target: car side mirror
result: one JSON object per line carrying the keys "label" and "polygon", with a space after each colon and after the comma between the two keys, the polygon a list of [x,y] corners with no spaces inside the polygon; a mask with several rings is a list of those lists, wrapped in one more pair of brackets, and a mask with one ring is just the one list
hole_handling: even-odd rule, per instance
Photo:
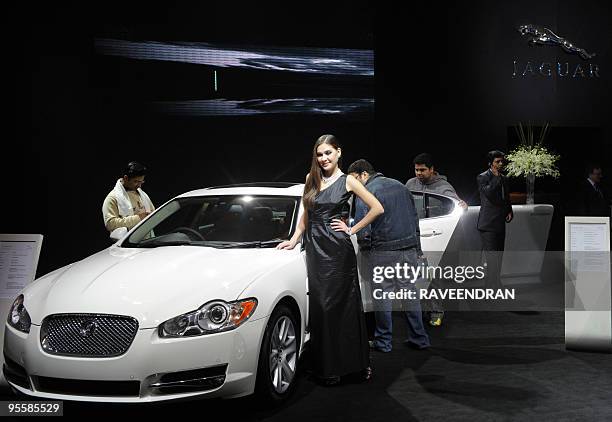
{"label": "car side mirror", "polygon": [[127,234],[128,230],[126,227],[119,227],[111,232],[110,234],[110,238],[115,241],[119,241],[121,239]]}

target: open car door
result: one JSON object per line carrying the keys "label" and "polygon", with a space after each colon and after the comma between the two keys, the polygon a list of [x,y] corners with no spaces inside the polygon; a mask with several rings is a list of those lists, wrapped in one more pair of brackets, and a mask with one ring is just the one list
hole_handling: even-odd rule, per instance
{"label": "open car door", "polygon": [[437,266],[448,245],[458,223],[463,213],[462,208],[458,206],[458,201],[445,196],[432,193],[412,192],[419,217],[420,236],[422,249],[430,266]]}

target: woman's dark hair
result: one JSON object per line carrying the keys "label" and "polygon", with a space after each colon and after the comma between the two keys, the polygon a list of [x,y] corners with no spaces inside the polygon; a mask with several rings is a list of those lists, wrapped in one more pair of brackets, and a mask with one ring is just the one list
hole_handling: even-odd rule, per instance
{"label": "woman's dark hair", "polygon": [[133,161],[129,162],[124,170],[123,175],[128,177],[129,178],[137,177],[141,176],[145,176],[147,172],[147,167],[140,163]]}
{"label": "woman's dark hair", "polygon": [[363,159],[359,159],[351,164],[348,168],[347,172],[348,174],[355,173],[362,174],[360,173],[365,172],[370,175],[374,173],[375,173],[375,171],[373,167],[367,160]]}
{"label": "woman's dark hair", "polygon": [[[305,208],[312,209],[314,202],[314,197],[320,190],[322,178],[322,171],[318,163],[317,156],[317,148],[323,144],[328,144],[337,150],[340,149],[340,145],[337,139],[334,135],[327,134],[319,137],[313,146],[313,150],[310,171],[304,187],[303,200]],[[338,162],[338,168],[341,164],[341,161]]]}
{"label": "woman's dark hair", "polygon": [[424,165],[429,168],[433,167],[433,158],[431,154],[427,153],[422,153],[420,154],[419,154],[414,158],[413,163],[414,165],[421,164],[419,165]]}
{"label": "woman's dark hair", "polygon": [[495,159],[498,158],[505,158],[505,154],[501,151],[497,150],[491,150],[493,151],[489,151],[487,155],[488,165],[490,167]]}

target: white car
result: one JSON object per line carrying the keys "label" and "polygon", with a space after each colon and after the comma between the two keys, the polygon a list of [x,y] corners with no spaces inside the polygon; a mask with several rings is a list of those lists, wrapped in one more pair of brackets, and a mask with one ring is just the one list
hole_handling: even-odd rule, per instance
{"label": "white car", "polygon": [[[273,401],[281,401],[291,392],[300,354],[309,338],[307,282],[304,254],[298,247],[290,251],[275,250],[279,239],[288,239],[294,231],[300,214],[303,185],[272,183],[212,188],[189,192],[170,200],[110,247],[85,259],[45,275],[26,287],[13,304],[6,324],[4,347],[4,375],[11,386],[20,393],[41,398],[109,402],[149,402],[198,396],[219,397],[238,397],[256,392]],[[442,197],[416,194],[417,203],[425,218],[420,222],[424,249],[442,250],[459,218],[456,201]]]}

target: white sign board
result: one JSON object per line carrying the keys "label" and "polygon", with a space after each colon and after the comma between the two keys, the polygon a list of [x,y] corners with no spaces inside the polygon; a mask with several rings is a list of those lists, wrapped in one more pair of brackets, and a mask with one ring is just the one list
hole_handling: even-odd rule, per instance
{"label": "white sign board", "polygon": [[43,235],[19,234],[0,234],[0,299],[14,299],[19,291],[27,284],[34,280],[42,243]]}
{"label": "white sign board", "polygon": [[[19,291],[23,289],[26,285],[33,281],[35,277],[42,243],[43,235],[37,234],[0,234],[0,343],[4,344],[4,327],[8,314],[10,308]],[[7,384],[3,376],[0,376],[0,384]],[[4,363],[3,355],[0,355],[0,362]]]}
{"label": "white sign board", "polygon": [[607,234],[608,228],[605,223],[569,223],[570,227],[570,251],[595,251],[600,252],[609,250],[607,242]]}
{"label": "white sign board", "polygon": [[610,277],[610,222],[608,217],[565,217],[566,278],[565,283],[565,333],[566,347],[576,349],[604,351],[612,352],[612,285]]}
{"label": "white sign board", "polygon": [[42,239],[42,235],[36,235],[37,238],[23,239],[18,240],[16,239],[7,240],[6,237],[14,237],[18,235],[0,235],[0,298],[5,299],[11,299],[30,282],[34,279],[40,251],[40,247]]}

